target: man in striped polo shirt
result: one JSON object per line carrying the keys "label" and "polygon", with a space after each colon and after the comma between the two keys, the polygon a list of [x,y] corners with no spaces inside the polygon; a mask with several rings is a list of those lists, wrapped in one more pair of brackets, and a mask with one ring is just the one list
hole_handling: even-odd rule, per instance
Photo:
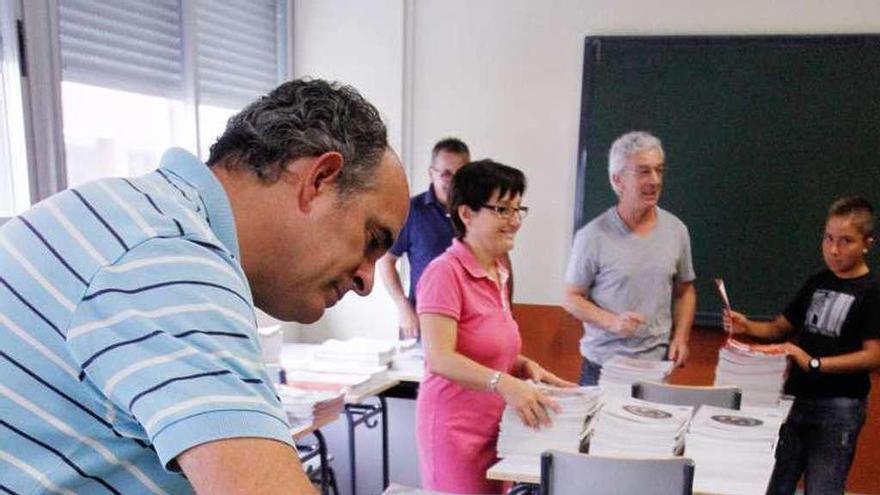
{"label": "man in striped polo shirt", "polygon": [[224,134],[212,148],[207,166],[182,149],[169,150],[156,172],[137,178],[100,180],[55,195],[0,227],[0,491],[7,493],[313,493],[299,464],[285,417],[259,356],[254,305],[281,319],[312,323],[350,289],[363,296],[371,290],[375,262],[395,240],[408,212],[408,191],[402,165],[387,143],[386,130],[376,110],[353,89],[318,80],[287,82],[231,119]]}

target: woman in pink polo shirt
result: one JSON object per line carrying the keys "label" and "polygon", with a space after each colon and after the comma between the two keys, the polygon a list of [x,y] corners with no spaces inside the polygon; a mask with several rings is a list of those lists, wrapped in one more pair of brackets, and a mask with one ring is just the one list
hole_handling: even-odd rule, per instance
{"label": "woman in pink polo shirt", "polygon": [[501,260],[513,247],[514,238],[528,209],[520,205],[527,181],[520,170],[488,160],[465,164],[454,176],[449,199],[449,208],[456,234],[453,244],[427,267],[417,286],[417,306],[428,371],[421,385],[417,402],[417,439],[423,488],[454,493],[484,494],[501,492],[501,484],[486,479],[486,471],[497,460],[496,445],[500,420],[506,403],[514,408],[525,425],[536,428],[550,423],[546,408],[557,409],[557,404],[524,380],[530,379],[563,386],[572,386],[520,354],[521,340],[509,306],[507,281],[509,274]]}

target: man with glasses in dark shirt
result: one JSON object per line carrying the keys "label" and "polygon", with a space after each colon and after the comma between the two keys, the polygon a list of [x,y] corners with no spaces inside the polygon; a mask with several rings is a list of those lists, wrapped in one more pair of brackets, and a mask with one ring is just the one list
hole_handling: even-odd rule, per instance
{"label": "man with glasses in dark shirt", "polygon": [[[437,142],[432,151],[432,160],[429,169],[430,184],[428,190],[411,198],[409,217],[395,244],[378,263],[378,269],[393,300],[398,308],[400,333],[401,338],[417,338],[419,334],[418,318],[415,312],[415,300],[416,286],[422,272],[433,259],[444,252],[451,244],[453,236],[453,229],[447,210],[448,195],[452,178],[457,171],[470,160],[469,150],[466,144],[458,138],[450,137]],[[401,280],[395,267],[397,260],[405,254],[410,264],[409,296],[405,294]]]}

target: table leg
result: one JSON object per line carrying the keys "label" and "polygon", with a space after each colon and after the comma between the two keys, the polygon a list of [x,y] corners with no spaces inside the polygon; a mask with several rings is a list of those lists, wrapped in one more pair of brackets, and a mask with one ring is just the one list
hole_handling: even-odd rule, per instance
{"label": "table leg", "polygon": [[346,404],[344,410],[348,423],[349,447],[349,460],[351,472],[351,495],[356,495],[356,438],[355,430],[358,425],[363,424],[370,429],[374,428],[378,425],[378,421],[373,418],[381,414],[382,426],[383,460],[383,486],[387,487],[389,483],[388,469],[387,440],[386,403],[384,397],[379,397],[379,405],[373,404]]}

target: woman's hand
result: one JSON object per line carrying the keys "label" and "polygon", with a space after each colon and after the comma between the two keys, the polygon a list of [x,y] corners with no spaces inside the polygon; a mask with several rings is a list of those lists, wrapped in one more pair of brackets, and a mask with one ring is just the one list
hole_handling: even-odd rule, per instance
{"label": "woman's hand", "polygon": [[546,383],[555,386],[568,388],[577,386],[577,384],[560,378],[556,375],[548,371],[530,359],[525,359],[520,369],[521,377],[525,380],[532,380],[538,382]]}
{"label": "woman's hand", "polygon": [[534,386],[524,381],[507,374],[503,374],[497,386],[497,390],[502,396],[507,404],[514,409],[524,425],[536,429],[542,426],[550,426],[551,420],[547,411],[551,409],[557,413],[561,410],[556,402],[543,394]]}

